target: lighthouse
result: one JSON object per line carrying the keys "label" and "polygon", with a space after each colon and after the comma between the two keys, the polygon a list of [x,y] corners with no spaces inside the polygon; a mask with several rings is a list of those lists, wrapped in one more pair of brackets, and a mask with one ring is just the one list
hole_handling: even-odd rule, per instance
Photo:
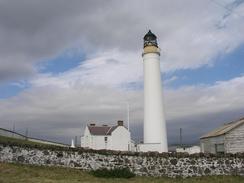
{"label": "lighthouse", "polygon": [[142,56],[143,58],[144,82],[144,143],[139,145],[139,150],[145,152],[149,151],[168,152],[167,137],[165,118],[164,113],[163,102],[162,87],[160,67],[160,50],[157,43],[157,37],[150,30],[144,37],[144,47]]}

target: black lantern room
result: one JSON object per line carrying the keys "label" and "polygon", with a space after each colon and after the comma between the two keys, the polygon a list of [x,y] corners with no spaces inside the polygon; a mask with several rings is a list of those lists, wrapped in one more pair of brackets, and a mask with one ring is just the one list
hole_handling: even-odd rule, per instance
{"label": "black lantern room", "polygon": [[149,32],[144,36],[144,48],[147,46],[154,46],[158,47],[157,43],[157,39],[156,35],[151,32],[151,30],[147,31]]}

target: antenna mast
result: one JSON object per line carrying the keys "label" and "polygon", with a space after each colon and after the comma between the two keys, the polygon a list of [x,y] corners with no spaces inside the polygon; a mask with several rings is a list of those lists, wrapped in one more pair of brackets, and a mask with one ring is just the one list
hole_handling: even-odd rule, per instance
{"label": "antenna mast", "polygon": [[128,127],[128,131],[130,131],[130,115],[129,117],[130,113],[130,109],[129,102],[127,102],[127,121],[128,125],[127,123]]}
{"label": "antenna mast", "polygon": [[180,147],[182,147],[182,128],[180,128]]}

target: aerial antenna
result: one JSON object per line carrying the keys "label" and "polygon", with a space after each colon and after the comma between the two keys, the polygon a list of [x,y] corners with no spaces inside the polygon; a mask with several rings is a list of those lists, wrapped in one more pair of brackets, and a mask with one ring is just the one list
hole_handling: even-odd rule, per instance
{"label": "aerial antenna", "polygon": [[13,127],[12,131],[15,132],[15,123],[13,123]]}
{"label": "aerial antenna", "polygon": [[77,136],[75,136],[75,144],[74,142],[75,146],[77,146],[78,142],[77,144]]}
{"label": "aerial antenna", "polygon": [[130,131],[130,106],[128,101],[127,103],[127,121],[128,131]]}
{"label": "aerial antenna", "polygon": [[[13,123],[13,127],[12,131],[15,132],[15,123]],[[14,135],[14,133],[12,133],[12,138]]]}
{"label": "aerial antenna", "polygon": [[28,128],[26,128],[25,135],[27,141],[28,138]]}
{"label": "aerial antenna", "polygon": [[180,146],[182,149],[182,128],[180,128]]}

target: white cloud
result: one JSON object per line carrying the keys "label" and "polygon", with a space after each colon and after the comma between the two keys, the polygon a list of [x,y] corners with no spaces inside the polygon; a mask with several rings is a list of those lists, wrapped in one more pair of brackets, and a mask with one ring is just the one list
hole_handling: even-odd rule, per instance
{"label": "white cloud", "polygon": [[130,52],[124,52],[122,53],[118,50],[113,50],[108,52],[96,54],[93,58],[85,60],[81,63],[79,67],[57,75],[47,74],[41,74],[39,75],[31,81],[32,85],[37,86],[54,86],[67,88],[82,84],[95,85],[93,86],[100,85],[114,87],[118,88],[131,82],[138,82],[142,81],[142,59],[139,53],[137,54],[133,54]]}
{"label": "white cloud", "polygon": [[[24,1],[1,1],[0,10],[0,80],[19,78],[22,75],[31,75],[36,73],[33,64],[45,58],[50,58],[63,52],[66,48],[75,47],[80,47],[85,50],[87,55],[92,55],[98,52],[111,52],[111,49],[118,49],[121,53],[122,59],[126,60],[128,51],[136,57],[141,52],[142,46],[142,37],[150,27],[157,35],[162,49],[163,71],[173,71],[179,69],[196,68],[206,65],[211,65],[217,55],[224,55],[232,51],[244,42],[242,34],[244,29],[243,18],[243,12],[244,4],[234,5],[236,1],[211,1],[206,0],[199,1],[191,0],[183,1],[179,0],[173,1],[162,1],[158,0],[148,1],[135,0],[122,2],[118,1],[74,1],[70,2],[66,1],[39,1],[36,3],[26,0]],[[216,2],[221,3],[224,7],[218,5]],[[231,11],[227,10],[231,6]]]}
{"label": "white cloud", "polygon": [[[0,125],[7,128],[15,121],[17,126],[29,126],[35,133],[42,135],[44,131],[49,136],[57,136],[61,133],[67,136],[72,136],[72,130],[89,121],[114,122],[118,119],[126,119],[126,111],[125,101],[129,101],[131,105],[131,116],[132,122],[139,124],[143,121],[143,110],[142,91],[131,91],[121,90],[123,86],[132,83],[138,84],[142,82],[142,38],[150,27],[157,35],[161,49],[162,71],[169,72],[181,69],[193,69],[206,65],[213,65],[215,56],[228,54],[244,43],[243,4],[232,6],[230,11],[210,1],[198,1],[192,0],[184,1],[143,1],[139,0],[122,2],[117,0],[104,2],[96,1],[73,1],[73,3],[66,1],[41,1],[37,3],[30,3],[31,1],[16,2],[0,1],[0,81],[8,79],[19,78],[23,75],[33,76],[30,81],[32,87],[23,91],[20,95],[0,101]],[[227,81],[217,82],[213,85],[186,86],[175,90],[166,88],[165,95],[165,104],[166,116],[168,121],[187,119],[193,120],[200,116],[204,117],[214,113],[225,115],[225,111],[242,110],[244,105],[244,97],[242,93],[244,84],[244,76]],[[44,58],[50,58],[61,53],[65,48],[77,47],[85,52],[88,57],[78,67],[60,74],[47,73],[43,74],[38,74],[32,65]],[[222,2],[224,6],[230,7],[234,1],[227,0]],[[172,77],[166,82],[172,82],[178,78]],[[29,83],[20,83],[22,86]]]}
{"label": "white cloud", "polygon": [[[106,123],[113,124],[119,119],[126,120],[126,102],[129,101],[131,110],[131,124],[141,126],[143,119],[143,91],[126,91],[115,88],[110,88],[103,86],[93,86],[85,84],[77,84],[64,87],[61,85],[50,86],[50,85],[34,87],[25,91],[18,96],[5,100],[0,101],[0,120],[1,127],[10,128],[15,121],[17,127],[21,126],[23,128],[28,126],[33,135],[53,137],[59,137],[63,140],[71,137],[75,135],[80,135],[81,126],[91,122],[96,122],[102,124]],[[178,125],[184,128],[186,119],[195,123],[204,122],[208,127],[215,126],[211,121],[205,121],[207,116],[212,115],[216,118],[225,116],[232,111],[239,111],[244,109],[244,96],[243,92],[244,86],[244,76],[227,81],[220,81],[211,86],[186,86],[176,90],[172,90],[166,89],[164,93],[166,117],[167,121],[173,122],[177,121]],[[199,135],[202,129],[197,129],[193,132]],[[138,133],[136,129],[132,129],[134,137]],[[79,134],[71,133],[73,128],[78,128],[75,132]],[[172,132],[168,132],[171,137],[175,136]],[[168,123],[169,127],[176,124],[172,123]],[[45,130],[45,136],[42,135]],[[191,126],[186,127],[191,129]],[[202,120],[198,119],[200,116]]]}
{"label": "white cloud", "polygon": [[243,92],[241,92],[244,88],[244,76],[238,77],[228,81],[224,81],[218,82],[211,86],[204,85],[194,86],[189,86],[183,87],[177,90],[170,90],[166,91],[165,95],[166,105],[166,110],[168,114],[168,119],[178,119],[191,116],[191,117],[196,116],[212,114],[216,113],[217,114],[226,111],[231,111],[240,109],[244,109],[244,96]]}
{"label": "white cloud", "polygon": [[168,79],[167,79],[164,81],[165,85],[168,85],[175,81],[179,79],[179,77],[177,76],[173,76],[171,77]]}

